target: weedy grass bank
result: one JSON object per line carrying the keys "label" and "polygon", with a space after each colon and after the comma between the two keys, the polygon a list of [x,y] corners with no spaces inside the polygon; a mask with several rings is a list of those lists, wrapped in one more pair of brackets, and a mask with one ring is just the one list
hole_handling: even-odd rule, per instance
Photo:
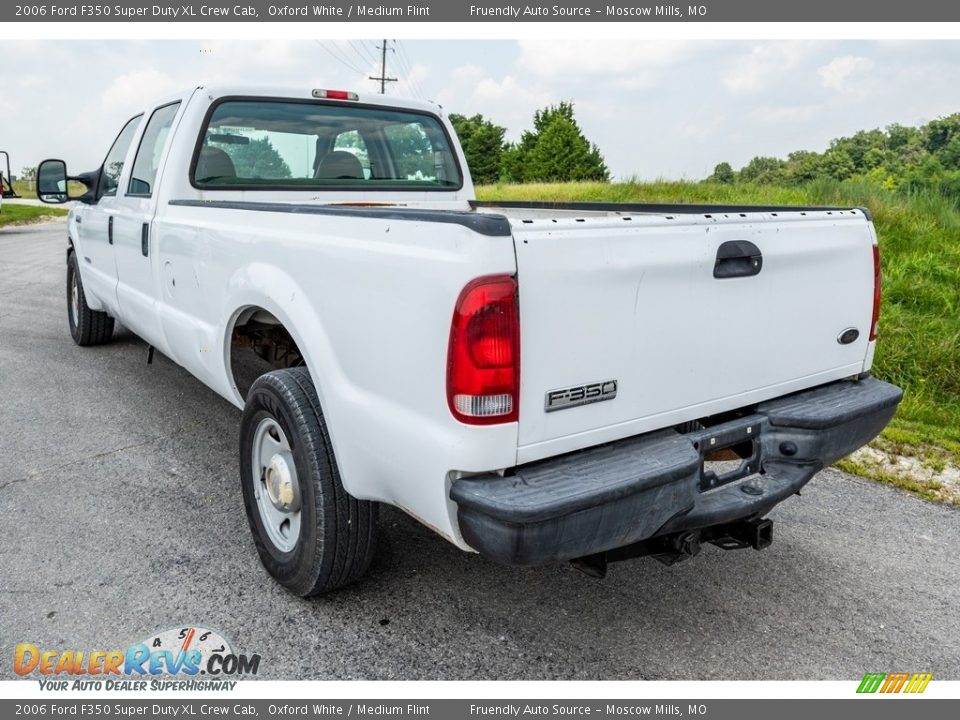
{"label": "weedy grass bank", "polygon": [[35,206],[16,204],[9,201],[4,201],[0,213],[0,228],[49,221],[66,216],[68,212],[66,209],[47,206]]}

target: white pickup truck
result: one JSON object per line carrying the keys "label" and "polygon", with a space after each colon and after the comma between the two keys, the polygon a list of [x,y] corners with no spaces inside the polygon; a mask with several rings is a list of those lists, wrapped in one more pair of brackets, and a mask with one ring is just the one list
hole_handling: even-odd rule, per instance
{"label": "white pickup truck", "polygon": [[[68,218],[67,303],[70,332],[79,346],[109,342],[116,319],[243,411],[240,430],[240,480],[249,521],[262,563],[280,583],[301,596],[329,591],[361,577],[374,553],[379,502],[397,506],[459,547],[503,563],[525,565],[567,560],[600,577],[609,561],[650,554],[667,563],[690,557],[707,541],[724,548],[765,547],[773,537],[768,511],[804,486],[819,470],[872,439],[893,416],[902,392],[870,376],[879,309],[879,258],[870,214],[855,208],[476,203],[464,156],[448,120],[438,105],[335,90],[199,87],[145,108],[123,126],[99,170],[70,177],[62,160],[46,160],[39,169],[39,197],[50,203],[78,199]],[[67,180],[87,186],[83,196],[72,197]]]}

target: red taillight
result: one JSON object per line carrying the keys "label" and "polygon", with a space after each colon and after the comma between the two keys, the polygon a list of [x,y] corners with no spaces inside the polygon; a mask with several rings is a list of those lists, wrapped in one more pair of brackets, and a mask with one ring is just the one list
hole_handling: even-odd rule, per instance
{"label": "red taillight", "polygon": [[317,98],[326,99],[349,100],[355,101],[359,99],[357,93],[341,90],[316,89],[312,91],[312,95]]}
{"label": "red taillight", "polygon": [[512,276],[499,275],[478,278],[470,282],[461,292],[456,304],[452,320],[448,352],[447,381],[447,396],[450,409],[456,419],[467,424],[491,424],[517,421],[519,413],[519,317],[516,280]]}
{"label": "red taillight", "polygon": [[872,317],[869,336],[869,341],[874,341],[877,337],[879,317],[881,301],[881,285],[880,258],[878,245],[873,245],[873,257],[874,277]]}

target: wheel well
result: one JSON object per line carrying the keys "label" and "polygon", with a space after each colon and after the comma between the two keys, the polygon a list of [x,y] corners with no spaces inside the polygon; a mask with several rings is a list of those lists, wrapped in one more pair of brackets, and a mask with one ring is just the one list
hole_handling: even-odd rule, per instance
{"label": "wheel well", "polygon": [[302,366],[306,364],[301,353],[289,331],[285,327],[274,315],[259,307],[248,307],[239,314],[231,332],[230,347],[230,368],[234,384],[244,401],[250,388],[258,377],[275,370]]}

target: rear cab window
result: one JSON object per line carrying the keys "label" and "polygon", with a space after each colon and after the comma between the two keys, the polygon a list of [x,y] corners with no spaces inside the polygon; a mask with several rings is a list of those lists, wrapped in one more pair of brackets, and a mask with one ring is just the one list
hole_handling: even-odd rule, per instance
{"label": "rear cab window", "polygon": [[227,98],[216,103],[208,114],[192,164],[191,182],[200,189],[314,189],[451,191],[462,188],[462,176],[452,144],[441,121],[430,113],[362,105],[348,105],[321,101],[244,98]]}

